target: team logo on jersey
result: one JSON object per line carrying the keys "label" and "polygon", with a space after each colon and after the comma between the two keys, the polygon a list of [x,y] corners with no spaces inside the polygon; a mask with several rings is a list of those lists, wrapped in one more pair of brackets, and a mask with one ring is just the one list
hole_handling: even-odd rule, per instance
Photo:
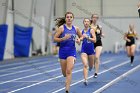
{"label": "team logo on jersey", "polygon": [[[87,43],[91,43],[91,41],[87,39],[86,38]],[[86,34],[88,37],[89,39],[91,37],[90,34]]]}
{"label": "team logo on jersey", "polygon": [[[91,43],[91,41],[87,39],[87,43]],[[88,35],[87,35],[89,39],[90,37],[89,33]]]}
{"label": "team logo on jersey", "polygon": [[76,37],[76,35],[75,34],[71,34],[71,36],[70,40],[71,40],[75,41]]}

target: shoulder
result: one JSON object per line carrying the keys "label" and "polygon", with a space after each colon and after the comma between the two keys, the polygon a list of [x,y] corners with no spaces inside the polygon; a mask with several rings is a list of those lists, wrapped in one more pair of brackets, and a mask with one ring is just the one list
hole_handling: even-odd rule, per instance
{"label": "shoulder", "polygon": [[91,28],[90,31],[90,33],[94,33],[95,32],[94,29]]}
{"label": "shoulder", "polygon": [[138,34],[137,33],[134,29],[134,34]]}
{"label": "shoulder", "polygon": [[60,31],[64,31],[64,26],[62,25],[58,28],[59,30]]}

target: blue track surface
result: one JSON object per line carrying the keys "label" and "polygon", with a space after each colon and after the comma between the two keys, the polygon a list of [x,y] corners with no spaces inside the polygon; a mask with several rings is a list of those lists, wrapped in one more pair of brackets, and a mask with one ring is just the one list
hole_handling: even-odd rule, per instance
{"label": "blue track surface", "polygon": [[[22,61],[18,60],[11,62],[1,62],[0,65],[0,93],[64,93],[65,91],[64,87],[65,85],[64,83],[65,79],[62,75],[60,65],[57,58],[53,56],[48,56],[50,57],[40,57],[32,59],[20,60]],[[139,54],[136,55],[134,65],[135,66],[131,67],[130,64],[129,60],[126,55],[122,53],[123,54],[102,54],[101,59],[100,69],[98,78],[93,78],[94,70],[94,69],[90,72],[89,73],[88,86],[84,86],[83,81],[83,74],[82,70],[83,66],[79,55],[77,58],[77,61],[74,68],[73,73],[72,82],[71,86],[70,93],[92,93],[106,84],[128,71],[134,68],[140,64]],[[126,79],[123,79],[114,84],[110,87],[103,91],[102,93],[140,93],[140,80],[139,76],[140,74],[140,70],[139,70],[135,72],[129,75],[128,75]]]}

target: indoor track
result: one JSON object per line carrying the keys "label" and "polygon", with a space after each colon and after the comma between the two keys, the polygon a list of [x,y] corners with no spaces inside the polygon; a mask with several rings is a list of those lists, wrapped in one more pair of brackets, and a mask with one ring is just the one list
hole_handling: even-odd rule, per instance
{"label": "indoor track", "polygon": [[[65,83],[64,85],[65,78],[62,76],[61,71],[60,65],[56,56],[48,56],[46,57],[40,57],[28,59],[24,59],[9,60],[4,62],[0,62],[0,93],[64,93],[65,91]],[[128,58],[124,53],[117,54],[113,54],[103,53],[101,57],[100,71],[99,72],[98,78],[93,78],[94,70],[94,68],[90,73],[89,71],[88,86],[83,85],[83,75],[82,70],[83,66],[79,55],[78,54],[77,58],[73,72],[72,81],[70,92],[71,93],[101,93],[99,92],[106,93],[117,93],[139,93],[140,89],[140,77],[139,79],[140,71],[140,63],[139,54],[136,54],[135,60],[134,62],[134,66],[130,66],[130,62]],[[126,73],[126,78],[125,76]]]}

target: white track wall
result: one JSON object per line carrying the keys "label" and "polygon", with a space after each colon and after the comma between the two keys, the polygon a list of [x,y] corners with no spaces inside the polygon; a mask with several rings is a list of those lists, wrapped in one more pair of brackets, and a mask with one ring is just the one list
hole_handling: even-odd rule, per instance
{"label": "white track wall", "polygon": [[75,15],[77,17],[88,17],[92,16],[88,13],[96,13],[103,16],[124,17],[132,17],[136,16],[134,17],[138,16],[137,7],[137,3],[138,5],[139,0],[65,0],[67,1],[66,5],[67,3],[67,11],[72,11]]}
{"label": "white track wall", "polygon": [[125,16],[129,17],[138,16],[137,5],[139,1],[140,0],[114,0],[116,1],[112,0],[103,0],[103,16],[112,16],[116,17],[114,16],[119,17],[117,16],[122,17],[127,17]]}
{"label": "white track wall", "polygon": [[0,0],[0,24],[2,24],[6,22],[6,0]]}
{"label": "white track wall", "polygon": [[55,11],[55,16],[59,17],[63,17],[66,11],[66,0],[55,0],[55,9],[54,13]]}
{"label": "white track wall", "polygon": [[6,13],[8,15],[4,15],[6,16],[6,23],[8,26],[8,30],[7,34],[6,43],[4,55],[4,59],[9,59],[14,58],[14,53],[13,55],[14,51],[13,53],[14,49],[13,44],[13,19],[14,21],[13,16],[13,11],[11,10],[12,8],[12,4],[11,0],[6,0],[8,1],[6,5],[7,8]]}
{"label": "white track wall", "polygon": [[67,5],[66,9],[68,10],[66,11],[70,11],[74,13],[75,17],[90,17],[91,16],[90,13],[92,14],[93,13],[98,13],[100,15],[101,10],[100,3],[101,5],[101,0],[95,0],[97,1],[93,0],[87,0],[89,1],[85,0],[65,0],[67,1],[66,5]]}
{"label": "white track wall", "polygon": [[[44,55],[45,53],[45,49],[46,45],[48,49],[48,54],[50,53],[50,49],[49,51],[50,45],[49,45],[50,40],[48,38],[48,34],[51,28],[50,29],[50,25],[51,19],[50,21],[52,14],[52,5],[54,5],[53,2],[55,0],[14,0],[14,16],[13,16],[13,12],[11,10],[11,0],[7,0],[9,3],[10,1],[9,7],[5,4],[6,0],[0,0],[0,24],[7,23],[9,25],[7,38],[6,45],[5,53],[4,58],[5,59],[13,58],[13,24],[17,24],[21,25],[22,26],[28,27],[29,26],[33,26],[33,38],[35,42],[35,44],[31,46],[33,46],[35,50],[38,49],[43,48],[42,51]],[[7,12],[6,7],[10,8],[9,9]],[[14,17],[14,23],[13,23],[13,19]],[[5,5],[7,6],[4,6]]]}
{"label": "white track wall", "polygon": [[[44,45],[46,45],[42,47],[44,48],[49,45],[48,41],[48,33],[50,29],[50,19],[52,10],[51,8],[53,0],[15,0],[15,11],[16,9],[15,18],[15,23],[19,24],[23,26],[33,26],[34,30],[33,28],[33,35],[34,45],[31,46],[33,46],[33,50],[39,49],[43,46],[41,46],[42,38],[41,39],[42,35],[41,32],[43,28],[46,31],[44,39],[47,40]],[[42,18],[45,18],[44,21],[43,25],[42,23]],[[49,47],[48,48],[49,50]],[[44,49],[43,50],[44,52]]]}
{"label": "white track wall", "polygon": [[[54,0],[37,0],[36,5],[36,17],[40,17],[44,16],[45,20],[45,27],[41,28],[40,27],[38,28],[38,25],[36,28],[40,29],[40,30],[35,29],[34,31],[37,32],[38,30],[38,33],[43,33],[41,32],[43,28],[46,32],[45,34],[46,38],[45,36],[47,50],[47,54],[49,54],[51,52],[50,47],[51,47],[50,44],[49,33],[52,29],[50,28],[51,20],[52,16],[53,18],[52,12],[53,14],[53,10]],[[33,37],[36,42],[38,38],[38,40],[42,40],[41,39],[40,36],[36,37],[38,36],[34,37],[36,36]],[[38,48],[40,48],[40,46],[37,41],[36,46],[37,44]],[[38,35],[35,33],[34,33],[34,34]],[[42,23],[41,21],[40,23]],[[39,41],[41,42],[43,41]]]}
{"label": "white track wall", "polygon": [[[113,29],[115,28],[110,28],[109,24],[115,26],[118,29],[122,30],[125,33],[128,29],[128,25],[131,23],[135,24],[136,30],[138,33],[139,34],[140,34],[139,30],[140,28],[139,23],[140,25],[140,20],[138,17],[137,5],[139,1],[140,0],[115,0],[117,1],[111,0],[75,0],[66,0],[66,11],[70,11],[74,13],[75,17],[74,22],[74,24],[78,26],[82,29],[83,27],[83,18],[87,17],[90,18],[91,16],[91,14],[96,13],[104,17],[102,17],[104,21],[108,23],[108,24],[104,24],[101,19],[100,21],[99,19],[99,24],[101,24],[103,28],[103,32],[105,33],[105,37],[103,40],[104,51],[114,51],[115,43],[118,42],[122,45],[125,45],[125,41],[123,39],[123,35],[122,35],[115,30]],[[57,9],[62,9],[57,11],[63,11],[61,10],[65,11],[65,7],[62,4],[64,3],[57,3]],[[59,13],[60,14],[56,13],[56,17],[61,17],[62,14],[64,17],[64,13],[63,12],[59,12]],[[62,2],[62,1],[63,0],[59,1]],[[62,8],[63,6],[64,8],[64,9]],[[78,50],[80,49],[79,47]]]}
{"label": "white track wall", "polygon": [[[12,9],[12,0],[8,0],[8,4],[6,5],[7,7],[6,23],[7,25],[8,23],[8,31],[6,43],[6,47],[4,57],[4,59],[9,59],[14,58],[13,53],[14,48],[13,43],[13,37],[14,39],[13,35],[13,31],[14,33],[13,28],[14,24],[18,24],[22,26],[28,27],[29,25],[30,14],[31,10],[30,11],[31,7],[31,1],[27,0],[14,0],[14,11],[10,10]],[[25,6],[26,4],[26,8]],[[30,53],[31,55],[31,52]]]}
{"label": "white track wall", "polygon": [[[137,17],[138,17],[137,8],[137,4],[139,0],[115,0],[117,1],[111,0],[63,0],[15,0],[15,23],[19,24],[23,26],[33,26],[34,28],[33,34],[33,38],[35,42],[35,45],[33,46],[35,50],[41,48],[41,38],[40,38],[42,34],[41,33],[42,27],[41,29],[39,25],[43,24],[42,23],[41,19],[42,15],[45,19],[45,32],[46,30],[45,37],[46,35],[45,39],[46,41],[45,46],[47,46],[49,51],[48,50],[49,54],[51,50],[50,49],[50,42],[51,42],[48,36],[48,32],[52,30],[52,27],[54,27],[54,18],[57,17],[63,17],[66,11],[71,11],[74,13],[75,17],[74,24],[80,27],[81,30],[83,27],[82,21],[84,17],[88,17],[90,18],[92,13],[96,13],[105,17],[110,17],[108,18],[103,18],[104,20],[118,28],[124,31],[127,31],[129,22],[130,23],[134,23],[137,31],[139,34],[140,25],[139,27],[140,21]],[[103,39],[104,51],[113,51],[115,42],[119,42],[123,44],[125,43],[121,34],[117,32],[112,29],[106,24],[99,20],[99,24],[101,24],[106,37]],[[7,0],[0,0],[0,24],[4,23],[5,21],[5,8],[1,5]],[[31,2],[33,1],[37,1],[33,9],[32,6],[34,3]],[[32,22],[30,19],[30,18],[33,18]],[[54,8],[53,10],[53,5],[55,6]]]}
{"label": "white track wall", "polygon": [[28,27],[30,22],[31,14],[31,8],[32,0],[14,0],[15,4],[15,23],[23,26],[27,26]]}
{"label": "white track wall", "polygon": [[[128,32],[128,27],[130,23],[133,23],[135,26],[135,28],[138,34],[140,35],[140,31],[139,33],[140,28],[139,23],[140,25],[140,19],[138,18],[103,18],[102,21],[103,19],[106,23],[105,24],[100,20],[99,19],[99,24],[102,25],[103,33],[105,34],[105,38],[101,39],[103,40],[103,51],[109,51],[114,52],[115,44],[116,42],[120,42],[118,43],[124,46],[125,44],[125,42],[123,38],[123,35],[118,32],[117,31],[119,30],[114,30],[114,28],[112,27],[111,29],[110,25],[115,27],[118,29],[120,29],[124,34],[127,30]],[[79,27],[82,31],[83,27],[82,21],[83,23],[83,18],[76,18],[74,21],[74,25],[80,26]],[[80,48],[81,47],[77,46],[78,47],[77,50],[80,50]],[[140,40],[136,41],[139,42],[140,42]]]}

